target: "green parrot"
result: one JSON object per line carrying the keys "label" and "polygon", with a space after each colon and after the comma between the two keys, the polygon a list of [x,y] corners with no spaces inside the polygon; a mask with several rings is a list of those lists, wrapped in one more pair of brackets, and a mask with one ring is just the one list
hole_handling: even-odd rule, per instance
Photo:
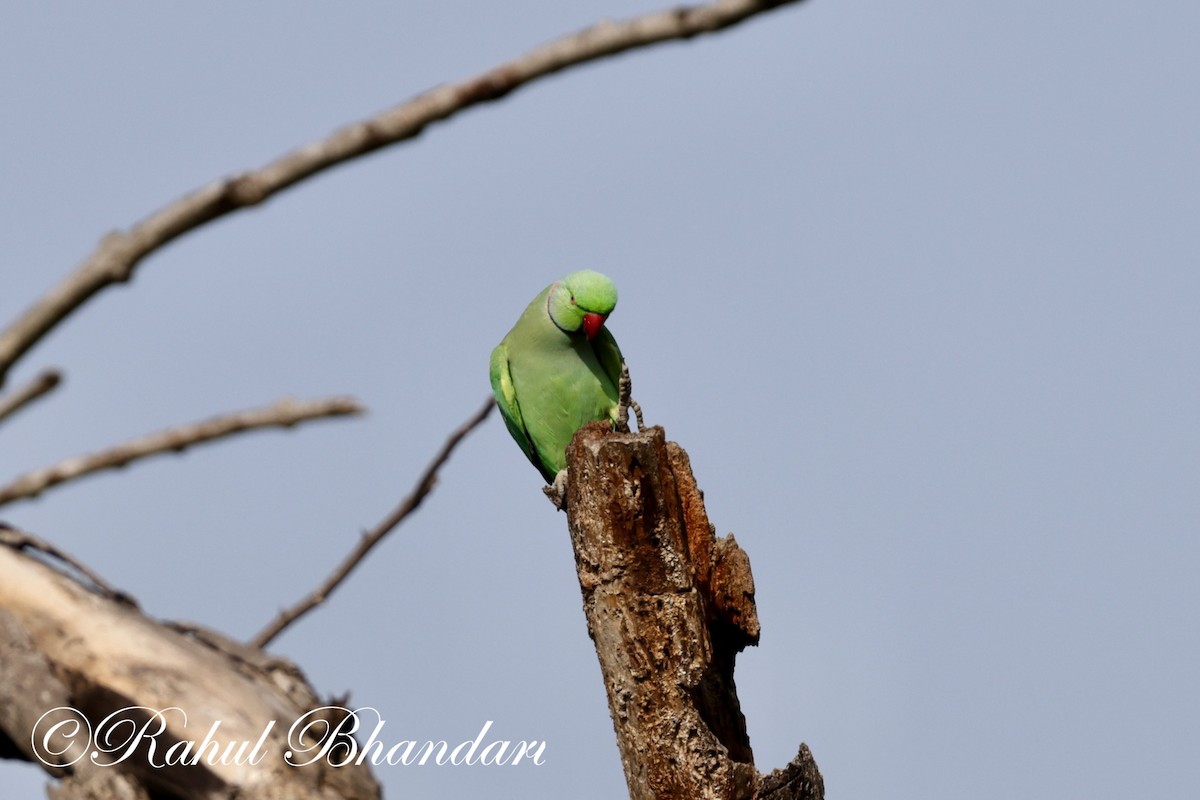
{"label": "green parrot", "polygon": [[610,420],[615,426],[619,413],[619,387],[624,359],[614,338],[603,324],[617,304],[617,290],[610,278],[588,269],[571,273],[543,290],[530,304],[490,356],[490,378],[495,398],[510,434],[546,480],[553,485],[566,466],[565,450],[576,431],[590,420]]}

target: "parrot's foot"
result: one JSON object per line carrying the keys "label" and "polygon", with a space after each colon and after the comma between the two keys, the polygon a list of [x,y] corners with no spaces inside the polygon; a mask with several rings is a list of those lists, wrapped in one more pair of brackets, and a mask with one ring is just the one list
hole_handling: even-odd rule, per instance
{"label": "parrot's foot", "polygon": [[547,485],[543,487],[543,492],[550,500],[557,510],[562,511],[565,507],[567,487],[567,470],[564,469],[558,472],[552,484]]}
{"label": "parrot's foot", "polygon": [[645,426],[640,405],[631,398],[631,380],[627,364],[623,361],[619,381],[619,409],[616,430],[620,432],[631,432],[628,424],[629,408],[633,409],[637,422],[639,431],[644,430]]}
{"label": "parrot's foot", "polygon": [[633,409],[638,426],[639,432],[643,431],[645,428],[642,411],[639,404],[631,398],[629,398],[629,406]]}

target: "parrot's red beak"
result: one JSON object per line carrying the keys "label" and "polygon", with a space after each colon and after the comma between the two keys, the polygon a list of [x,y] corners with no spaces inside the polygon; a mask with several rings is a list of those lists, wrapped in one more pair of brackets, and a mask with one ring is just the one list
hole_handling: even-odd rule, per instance
{"label": "parrot's red beak", "polygon": [[606,316],[596,313],[586,313],[582,322],[582,326],[588,340],[593,339],[603,326]]}

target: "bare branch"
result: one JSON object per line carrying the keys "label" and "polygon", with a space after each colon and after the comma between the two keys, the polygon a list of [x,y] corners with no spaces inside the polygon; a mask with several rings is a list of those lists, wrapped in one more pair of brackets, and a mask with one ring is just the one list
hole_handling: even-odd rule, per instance
{"label": "bare branch", "polygon": [[102,470],[116,468],[156,454],[182,451],[192,446],[246,431],[269,427],[290,427],[298,423],[321,418],[360,414],[365,410],[355,399],[347,397],[337,397],[301,402],[291,398],[283,398],[270,406],[222,415],[195,423],[171,428],[126,442],[98,452],[69,458],[55,465],[26,473],[0,489],[0,506],[18,499],[33,497],[50,487]]}
{"label": "bare branch", "polygon": [[44,370],[33,381],[1,398],[0,399],[0,422],[4,421],[9,417],[36,400],[54,390],[62,382],[62,375],[58,370]]}
{"label": "bare branch", "polygon": [[[0,745],[6,756],[40,765],[57,782],[47,793],[56,799],[131,800],[166,797],[189,800],[238,797],[242,800],[380,799],[380,790],[368,764],[314,757],[303,769],[290,765],[285,753],[299,745],[311,755],[350,713],[336,700],[322,701],[297,667],[279,658],[267,658],[221,646],[219,634],[203,631],[183,634],[126,603],[112,602],[15,547],[0,546]],[[226,757],[173,760],[166,768],[153,759],[136,764],[112,748],[79,731],[127,724],[138,730],[152,718],[164,723],[159,744],[195,739],[195,730],[219,730],[220,741],[230,743]],[[230,757],[234,743],[256,742],[250,757]],[[288,720],[319,723],[294,732]]]}
{"label": "bare branch", "polygon": [[132,596],[113,587],[87,566],[56,546],[32,534],[15,528],[0,521],[0,544],[19,550],[32,550],[51,557],[66,564],[88,579],[103,596],[136,608],[138,604]]}
{"label": "bare branch", "polygon": [[455,448],[470,432],[484,421],[496,402],[490,396],[479,410],[449,436],[441,450],[428,465],[407,497],[382,521],[373,529],[363,535],[354,549],[324,581],[308,595],[284,611],[248,642],[253,646],[264,648],[295,621],[326,601],[335,589],[339,586],[378,543],[420,505],[436,484],[438,471],[447,460]]}
{"label": "bare branch", "polygon": [[618,22],[604,21],[541,46],[468,80],[439,86],[378,115],[343,127],[324,139],[302,146],[260,169],[217,180],[166,205],[127,230],[110,232],[84,262],[0,333],[0,386],[11,366],[44,335],[95,294],[109,285],[129,280],[140,260],[175,238],[225,214],[254,205],[315,174],[381,148],[416,137],[427,126],[477,104],[497,100],[521,86],[564,69],[630,50],[672,40],[681,40],[727,28],[757,14],[801,0],[718,0],[709,4],[669,9]]}

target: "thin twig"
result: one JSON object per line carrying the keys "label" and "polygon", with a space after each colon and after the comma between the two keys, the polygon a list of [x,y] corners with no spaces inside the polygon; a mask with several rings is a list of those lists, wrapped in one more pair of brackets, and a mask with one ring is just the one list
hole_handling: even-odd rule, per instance
{"label": "thin twig", "polygon": [[343,127],[324,139],[302,146],[260,169],[217,180],[166,205],[127,230],[110,232],[84,262],[0,333],[0,387],[10,367],[43,336],[88,299],[111,284],[128,281],[141,259],[179,236],[223,215],[260,203],[275,194],[319,172],[382,148],[418,136],[426,126],[477,104],[497,100],[521,86],[564,69],[630,50],[672,40],[681,40],[727,28],[757,14],[801,0],[718,0],[709,4],[668,9],[618,22],[604,21],[541,46],[473,78],[439,86],[378,115]]}
{"label": "thin twig", "polygon": [[31,550],[42,553],[68,565],[89,580],[97,591],[106,597],[136,608],[138,604],[132,596],[111,586],[98,575],[84,564],[52,544],[30,533],[13,527],[0,521],[0,544],[19,550]]}
{"label": "thin twig", "polygon": [[339,586],[378,543],[420,505],[436,484],[438,471],[447,460],[457,445],[476,427],[484,421],[496,403],[490,396],[482,407],[469,419],[450,435],[440,451],[426,468],[407,497],[383,520],[373,529],[362,536],[357,545],[316,589],[289,608],[282,610],[275,619],[249,641],[249,645],[264,648],[295,621],[326,601],[335,589]]}
{"label": "thin twig", "polygon": [[0,399],[0,423],[15,413],[56,388],[62,382],[62,374],[56,370],[50,369],[42,372],[32,381]]}
{"label": "thin twig", "polygon": [[250,430],[271,427],[290,427],[303,421],[364,413],[363,407],[352,397],[337,397],[301,402],[291,398],[284,398],[269,406],[219,416],[195,423],[174,427],[125,442],[98,452],[73,457],[54,465],[24,474],[0,489],[0,506],[18,499],[33,497],[50,487],[102,470],[121,467],[131,462],[161,453],[178,452],[195,445]]}

